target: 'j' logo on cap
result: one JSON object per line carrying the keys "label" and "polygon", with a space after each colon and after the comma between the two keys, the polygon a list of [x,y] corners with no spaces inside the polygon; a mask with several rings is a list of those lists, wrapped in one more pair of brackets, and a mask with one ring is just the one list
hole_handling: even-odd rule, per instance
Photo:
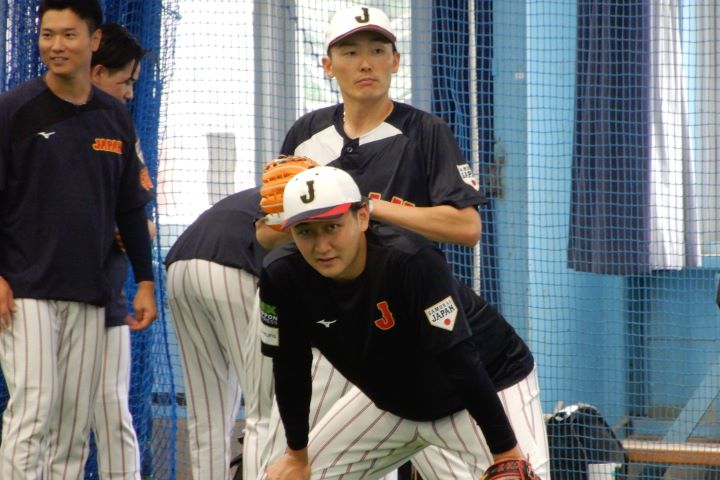
{"label": "'j' logo on cap", "polygon": [[308,193],[301,196],[300,198],[302,202],[306,204],[310,203],[314,200],[315,196],[314,187],[314,180],[310,180],[306,182],[306,183],[308,187]]}
{"label": "'j' logo on cap", "polygon": [[367,7],[362,7],[363,16],[356,16],[355,19],[358,23],[367,23],[369,20],[369,12]]}

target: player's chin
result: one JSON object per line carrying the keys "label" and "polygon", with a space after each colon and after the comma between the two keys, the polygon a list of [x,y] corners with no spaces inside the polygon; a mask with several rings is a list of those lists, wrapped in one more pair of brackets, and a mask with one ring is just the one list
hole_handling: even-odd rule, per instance
{"label": "player's chin", "polygon": [[341,266],[339,260],[335,258],[327,260],[321,260],[315,259],[312,264],[313,268],[319,273],[324,276],[328,278],[332,278],[338,275],[341,270]]}

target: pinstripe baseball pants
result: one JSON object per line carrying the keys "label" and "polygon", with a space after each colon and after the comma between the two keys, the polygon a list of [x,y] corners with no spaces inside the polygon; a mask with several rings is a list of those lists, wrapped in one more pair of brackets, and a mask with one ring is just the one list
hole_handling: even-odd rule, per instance
{"label": "pinstripe baseball pants", "polygon": [[8,386],[10,397],[3,419],[3,438],[0,447],[0,477],[4,480],[19,480],[81,478],[88,453],[90,418],[100,376],[101,352],[105,333],[103,308],[76,302],[27,299],[16,299],[17,310],[13,315],[12,326],[0,332],[0,361]]}
{"label": "pinstripe baseball pants", "polygon": [[[312,392],[309,423],[311,430],[327,413],[353,386],[332,365],[318,350],[313,349]],[[414,466],[426,480],[436,478],[444,480],[457,479],[476,480],[477,476],[473,476],[465,462],[458,456],[434,446],[430,446],[420,454],[415,456],[411,459]],[[276,404],[274,404],[270,421],[268,441],[262,456],[265,462],[262,472],[283,454],[286,447],[284,431]],[[397,476],[390,468],[383,480],[391,480]],[[263,480],[264,475],[258,478]]]}
{"label": "pinstripe baseball pants", "polygon": [[130,331],[128,325],[107,328],[103,352],[101,376],[93,412],[93,427],[95,435],[100,478],[104,480],[140,480],[141,473],[139,447],[137,438],[129,408],[131,353]]}
{"label": "pinstripe baseball pants", "polygon": [[[477,424],[466,410],[433,422],[415,422],[398,417],[379,409],[358,389],[345,380],[342,398],[329,398],[327,387],[340,374],[335,371],[328,375],[329,382],[313,382],[313,399],[310,413],[319,417],[311,417],[311,430],[308,448],[312,467],[312,479],[378,479],[410,459],[425,480],[478,479],[492,462],[490,451]],[[528,458],[537,474],[545,480],[549,480],[549,455],[545,424],[542,412],[536,370],[525,379],[498,393],[507,413],[521,449]],[[282,454],[285,448],[284,436],[276,405],[271,420],[271,435],[274,439],[273,452],[270,456],[270,464]],[[313,376],[331,366],[327,359],[315,357]],[[326,403],[325,413],[321,414],[317,403]]]}
{"label": "pinstripe baseball pants", "polygon": [[270,360],[260,354],[260,338],[258,333],[259,303],[256,277],[240,269],[228,267],[209,261],[196,259],[175,262],[169,266],[167,278],[168,299],[181,352],[187,402],[189,438],[193,478],[197,480],[228,480],[232,434],[240,399],[241,389],[245,397],[246,423],[243,456],[244,478],[256,478],[260,462],[259,447],[264,443],[272,402],[272,365]]}

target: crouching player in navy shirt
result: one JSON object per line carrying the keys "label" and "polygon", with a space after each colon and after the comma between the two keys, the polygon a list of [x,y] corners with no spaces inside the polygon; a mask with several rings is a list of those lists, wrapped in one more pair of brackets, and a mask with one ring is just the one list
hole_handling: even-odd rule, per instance
{"label": "crouching player in navy shirt", "polygon": [[[379,478],[431,444],[456,453],[476,469],[476,479],[490,466],[512,459],[525,473],[502,478],[549,478],[548,448],[533,357],[525,343],[495,309],[466,286],[454,280],[442,253],[430,242],[417,235],[385,225],[369,225],[370,207],[349,174],[331,167],[319,167],[297,174],[284,189],[284,229],[290,229],[299,251],[267,260],[260,281],[263,353],[272,357],[277,401],[287,440],[287,452],[267,469],[268,480],[320,478]],[[354,386],[310,431],[308,417],[311,393],[312,346],[317,348]]]}

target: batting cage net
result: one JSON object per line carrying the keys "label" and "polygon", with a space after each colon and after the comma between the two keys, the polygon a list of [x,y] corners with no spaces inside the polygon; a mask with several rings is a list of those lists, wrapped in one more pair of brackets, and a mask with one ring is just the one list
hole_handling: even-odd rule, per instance
{"label": "batting cage net", "polygon": [[[718,136],[718,8],[714,0],[474,0],[379,0],[366,3],[383,9],[393,21],[402,63],[390,89],[393,98],[439,115],[450,125],[489,202],[482,206],[483,238],[475,249],[443,246],[457,275],[498,307],[532,348],[539,374],[542,401],[548,427],[554,479],[653,479],[720,478],[720,423],[717,413],[720,384],[720,327],[716,297],[720,259]],[[340,101],[336,84],[322,73],[324,27],[343,2],[316,0],[277,1],[227,0],[106,0],[104,4],[107,20],[125,24],[149,50],[131,107],[158,195],[150,212],[160,231],[154,245],[160,317],[146,332],[133,333],[131,408],[142,449],[143,474],[151,479],[190,478],[183,379],[173,325],[165,300],[163,259],[173,242],[197,216],[226,195],[256,184],[263,164],[276,156],[287,129],[302,113]],[[0,1],[5,40],[3,85],[5,90],[43,72],[37,56],[36,0]],[[95,460],[91,457],[85,478],[97,478]],[[7,388],[1,384],[0,410],[7,404]]]}

